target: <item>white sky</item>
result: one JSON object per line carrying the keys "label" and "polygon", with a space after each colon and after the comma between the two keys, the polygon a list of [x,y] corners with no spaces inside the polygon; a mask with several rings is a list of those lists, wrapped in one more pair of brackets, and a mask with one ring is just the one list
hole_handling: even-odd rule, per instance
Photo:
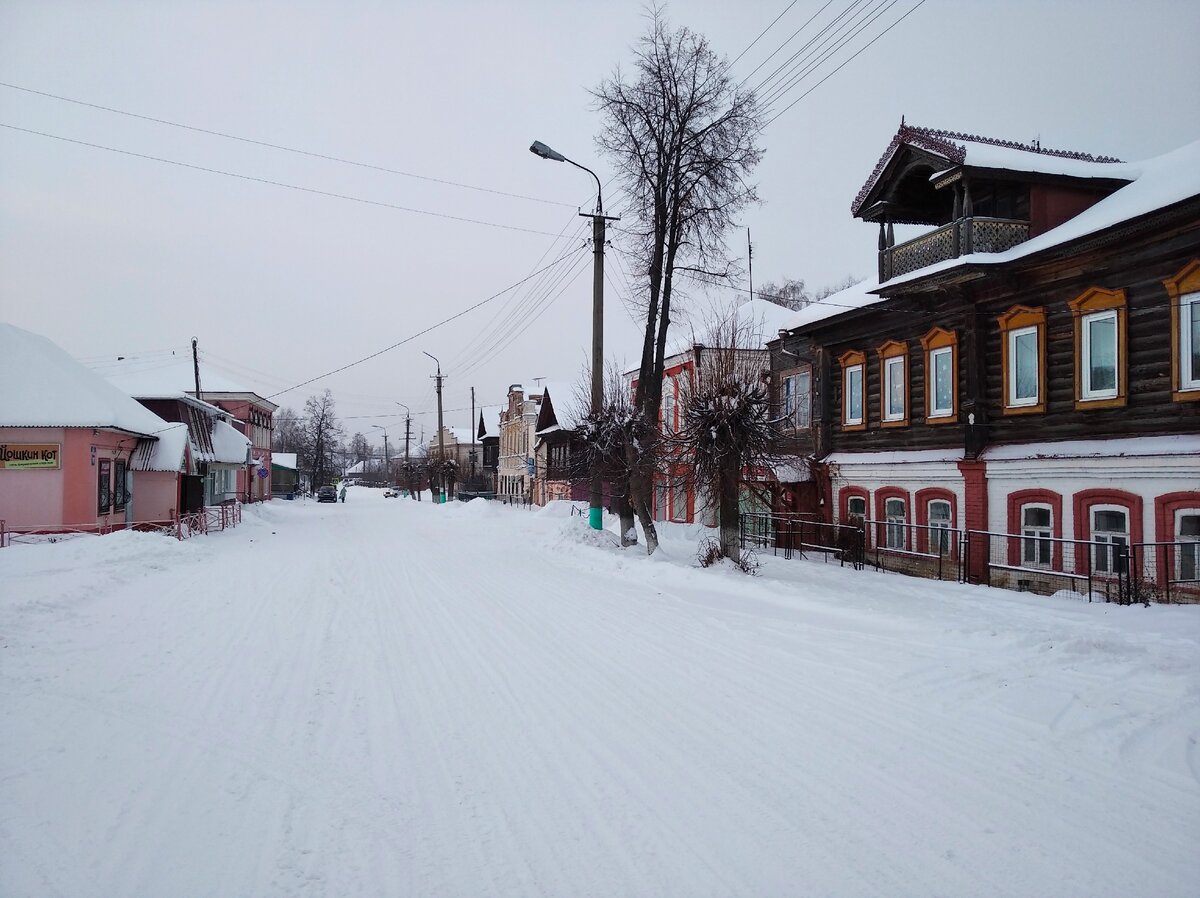
{"label": "white sky", "polygon": [[[445,408],[467,408],[474,385],[479,404],[500,404],[510,383],[576,378],[590,348],[590,255],[579,240],[545,236],[586,228],[575,207],[591,208],[594,186],[583,171],[539,160],[526,150],[535,137],[611,178],[592,141],[600,123],[586,91],[624,61],[644,25],[640,2],[382,3],[123,3],[8,0],[0,5],[0,82],[295,148],[565,204],[530,202],[267,149],[0,87],[0,123],[120,149],[353,197],[530,229],[543,234],[493,228],[235,179],[0,128],[0,317],[51,338],[84,360],[185,348],[195,335],[209,363],[266,395],[374,353],[494,294],[572,248],[580,275],[514,293],[357,367],[276,398],[296,408],[313,390],[332,388],[349,434],[382,423],[396,436],[396,400],[423,414],[434,409],[431,352],[447,372]],[[768,127],[757,180],[765,203],[742,216],[753,233],[755,283],[797,276],[814,286],[875,271],[875,228],[850,218],[849,205],[904,115],[913,123],[1139,160],[1200,138],[1200,77],[1195,61],[1200,4],[1180,0],[1060,2],[927,0],[921,7]],[[788,4],[784,1],[737,3],[690,0],[669,5],[668,18],[707,35],[718,52],[734,59]],[[732,69],[755,84],[848,2],[837,0],[787,50],[751,76],[752,70],[824,3],[799,0]],[[606,354],[635,361],[639,336],[612,285],[607,285]],[[786,95],[777,110],[808,89],[918,0],[902,0]],[[612,283],[626,289],[617,257],[608,254]],[[465,427],[470,411],[451,411],[446,423]],[[736,253],[745,253],[745,232],[730,235]]]}

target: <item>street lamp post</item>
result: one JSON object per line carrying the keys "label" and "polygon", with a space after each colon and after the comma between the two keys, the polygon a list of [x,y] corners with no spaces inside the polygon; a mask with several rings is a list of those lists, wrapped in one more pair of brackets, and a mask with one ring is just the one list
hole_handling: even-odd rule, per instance
{"label": "street lamp post", "polygon": [[445,479],[445,462],[443,422],[442,387],[443,377],[440,371],[440,361],[434,356],[426,351],[422,353],[434,360],[437,365],[436,386],[438,413],[438,428],[439,460],[442,471],[439,477],[439,485],[440,503],[444,504],[446,500]]}
{"label": "street lamp post", "polygon": [[374,428],[383,431],[384,443],[385,473],[385,477],[387,481],[387,486],[391,487],[391,479],[390,460],[388,448],[388,436],[386,428],[380,425],[373,425]]}
{"label": "street lamp post", "polygon": [[[597,175],[590,169],[568,158],[539,141],[534,141],[529,149],[540,158],[567,163],[592,175],[597,185],[597,200],[595,213],[579,213],[584,217],[591,217],[593,224],[594,263],[593,279],[591,405],[592,414],[597,416],[603,406],[603,295],[604,249],[607,220],[620,220],[614,216],[604,216],[602,200],[602,185]],[[589,508],[589,525],[599,531],[603,526],[602,497],[602,486],[600,473],[597,469],[592,472]]]}
{"label": "street lamp post", "polygon": [[404,471],[405,483],[408,490],[410,499],[413,498],[412,491],[411,474],[409,460],[409,450],[411,423],[411,412],[408,406],[403,403],[395,402],[399,406],[405,408],[406,412],[405,421],[405,452]]}

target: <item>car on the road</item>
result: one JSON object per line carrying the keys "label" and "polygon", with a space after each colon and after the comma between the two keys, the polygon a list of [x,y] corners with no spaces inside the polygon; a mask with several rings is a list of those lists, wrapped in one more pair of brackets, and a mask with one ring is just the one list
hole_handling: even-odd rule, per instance
{"label": "car on the road", "polygon": [[395,498],[399,496],[399,492],[397,489],[389,487],[390,488],[385,489],[384,496],[386,498]]}
{"label": "car on the road", "polygon": [[337,491],[333,486],[327,485],[322,487],[318,490],[317,499],[318,502],[337,502]]}

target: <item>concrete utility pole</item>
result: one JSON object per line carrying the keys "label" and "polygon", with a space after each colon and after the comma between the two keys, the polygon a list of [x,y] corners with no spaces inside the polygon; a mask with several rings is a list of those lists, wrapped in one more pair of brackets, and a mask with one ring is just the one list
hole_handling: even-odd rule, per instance
{"label": "concrete utility pole", "polygon": [[200,376],[198,362],[198,343],[197,338],[193,337],[191,343],[193,359],[194,375],[196,399],[202,401],[200,381]]}
{"label": "concrete utility pole", "polygon": [[444,446],[442,389],[443,377],[440,371],[440,361],[431,354],[424,352],[429,357],[434,360],[437,365],[436,386],[438,413],[438,429],[439,461],[442,471],[439,481],[440,504],[444,504],[446,500],[445,477],[445,466],[446,460]]}
{"label": "concrete utility pole", "polygon": [[409,493],[410,499],[415,498],[412,494],[412,481],[409,457],[409,451],[411,428],[411,414],[410,410],[404,403],[396,402],[398,406],[405,408],[406,412],[405,421],[405,439],[404,472],[405,484]]}
{"label": "concrete utility pole", "polygon": [[[478,424],[475,414],[475,389],[472,385],[471,390],[471,432],[472,438],[470,454],[469,456],[471,464],[471,478],[473,483],[475,476],[475,464],[477,456],[476,451],[476,443]],[[473,484],[469,488],[476,489]]]}
{"label": "concrete utility pole", "polygon": [[[591,384],[591,409],[593,413],[599,412],[603,404],[603,323],[604,247],[606,239],[606,221],[620,219],[615,216],[603,215],[602,184],[595,172],[573,161],[539,141],[534,141],[529,150],[542,158],[567,163],[592,175],[597,185],[597,201],[595,213],[579,213],[583,217],[591,217],[593,222],[594,261],[592,325],[593,332]],[[603,529],[602,484],[599,472],[594,470],[591,480],[589,508],[589,525],[597,530]]]}

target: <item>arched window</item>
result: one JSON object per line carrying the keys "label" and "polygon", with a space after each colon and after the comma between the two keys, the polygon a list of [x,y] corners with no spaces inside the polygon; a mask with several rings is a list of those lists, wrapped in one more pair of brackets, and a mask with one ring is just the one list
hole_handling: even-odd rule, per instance
{"label": "arched window", "polygon": [[1093,548],[1093,570],[1098,573],[1109,573],[1118,574],[1124,572],[1124,564],[1121,549],[1129,544],[1129,527],[1128,510],[1124,507],[1099,505],[1090,507]]}
{"label": "arched window", "polygon": [[952,507],[949,501],[944,499],[935,499],[928,502],[927,508],[928,512],[929,540],[929,552],[939,554],[949,554],[951,550]]}
{"label": "arched window", "polygon": [[1052,510],[1049,505],[1031,503],[1021,506],[1021,562],[1023,566],[1034,567],[1051,567],[1053,555],[1053,527]]}
{"label": "arched window", "polygon": [[887,548],[902,550],[906,548],[906,526],[907,522],[906,503],[902,498],[894,497],[885,500],[884,511],[887,524],[885,532],[885,544]]}

